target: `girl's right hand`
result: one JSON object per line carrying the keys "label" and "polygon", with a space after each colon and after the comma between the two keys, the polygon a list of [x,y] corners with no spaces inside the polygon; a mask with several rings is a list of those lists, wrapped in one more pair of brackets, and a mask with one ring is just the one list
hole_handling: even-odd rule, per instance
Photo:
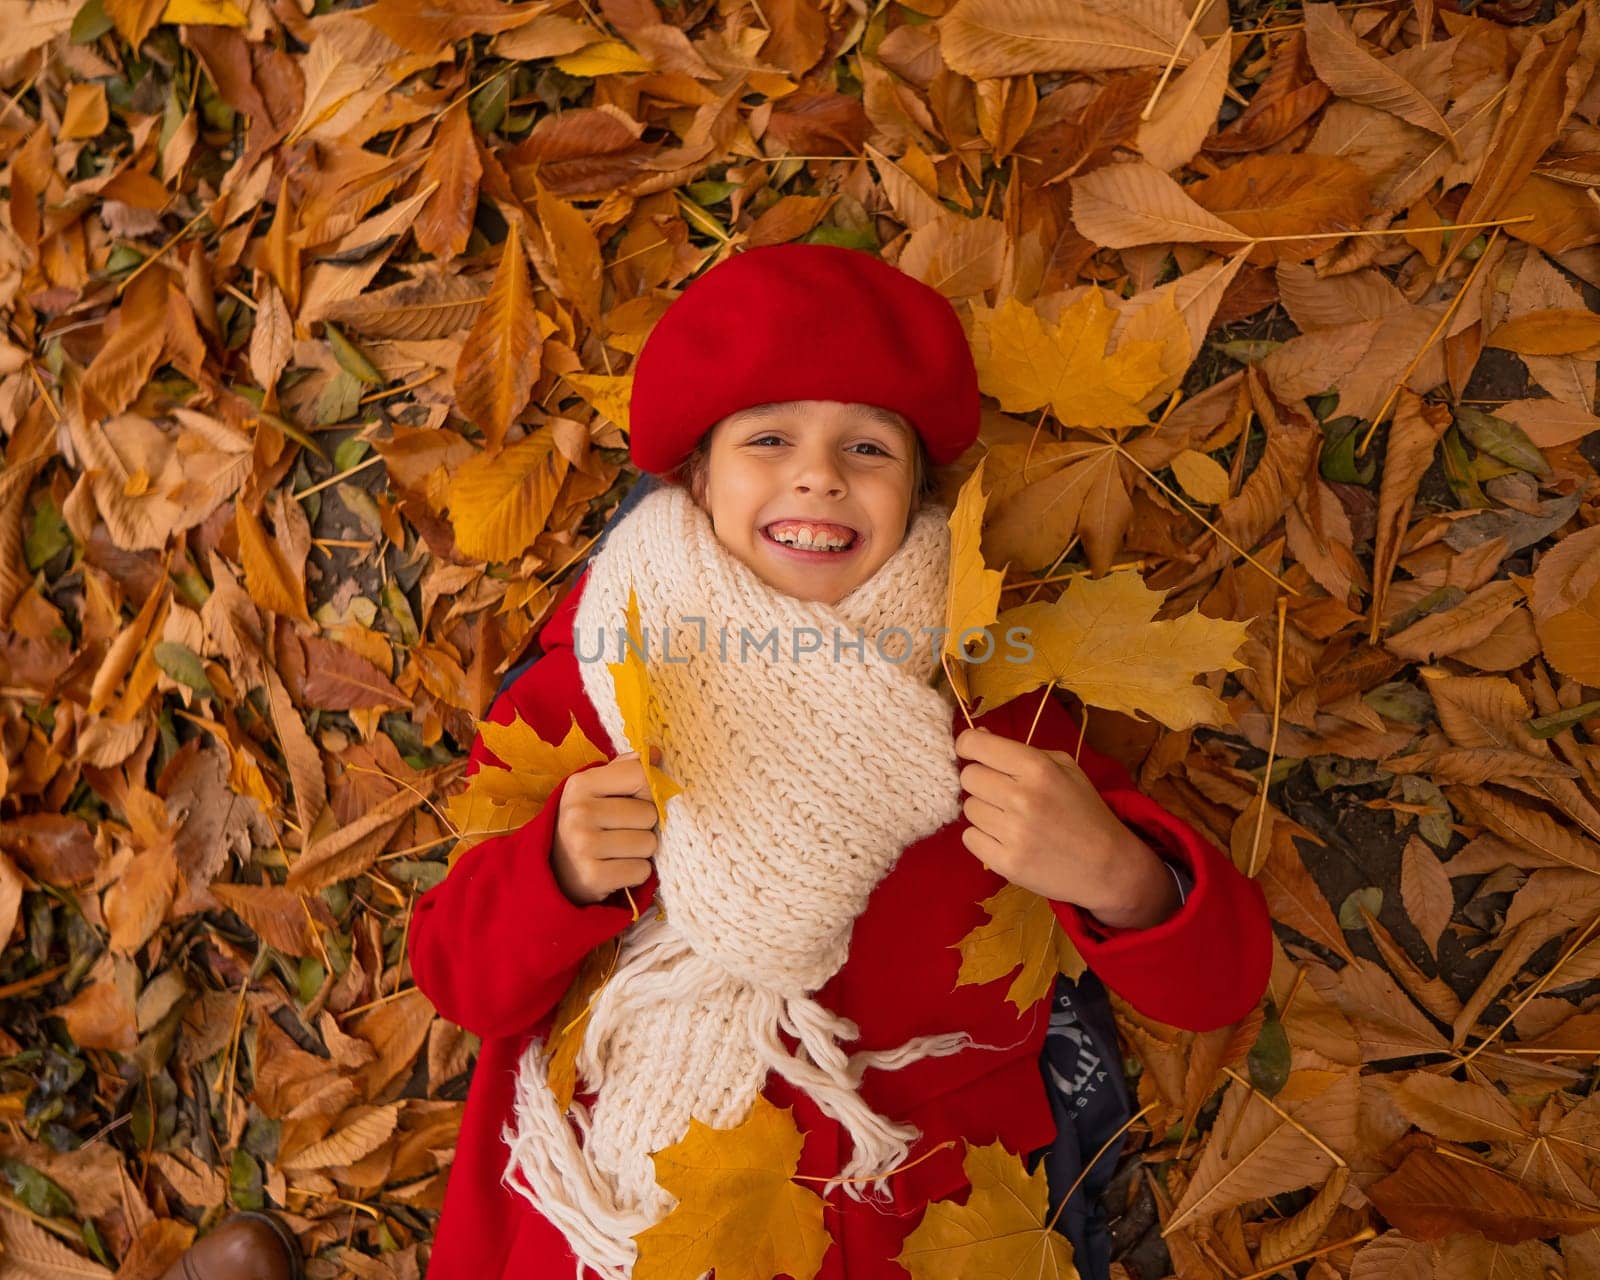
{"label": "girl's right hand", "polygon": [[[649,878],[658,844],[657,813],[638,752],[630,752],[600,766],[571,775],[562,791],[552,848],[552,866],[559,888],[577,905],[595,905],[624,887],[635,888]],[[651,763],[660,764],[661,749],[651,746]]]}

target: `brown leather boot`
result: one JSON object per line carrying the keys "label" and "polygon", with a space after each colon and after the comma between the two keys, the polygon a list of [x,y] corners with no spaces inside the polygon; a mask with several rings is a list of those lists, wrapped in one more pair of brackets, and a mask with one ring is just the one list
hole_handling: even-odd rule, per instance
{"label": "brown leather boot", "polygon": [[234,1214],[200,1239],[162,1276],[160,1280],[302,1280],[303,1274],[299,1245],[292,1231],[275,1216],[267,1213],[245,1211]]}

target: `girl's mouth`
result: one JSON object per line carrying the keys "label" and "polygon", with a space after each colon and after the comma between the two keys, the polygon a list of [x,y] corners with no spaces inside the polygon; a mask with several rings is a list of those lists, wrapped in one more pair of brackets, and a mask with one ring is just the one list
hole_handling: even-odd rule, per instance
{"label": "girl's mouth", "polygon": [[864,543],[860,533],[851,532],[849,543],[841,548],[833,549],[826,546],[805,546],[786,543],[774,537],[771,532],[772,525],[760,529],[762,539],[779,552],[796,559],[814,564],[827,560],[839,561],[852,557]]}

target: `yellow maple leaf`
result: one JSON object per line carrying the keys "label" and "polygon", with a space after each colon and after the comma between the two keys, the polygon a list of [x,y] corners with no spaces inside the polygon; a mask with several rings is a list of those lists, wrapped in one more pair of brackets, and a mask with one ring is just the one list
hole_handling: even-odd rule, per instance
{"label": "yellow maple leaf", "polygon": [[1226,707],[1210,690],[1193,682],[1197,675],[1215,670],[1233,671],[1245,665],[1233,656],[1246,636],[1249,623],[1206,617],[1196,609],[1174,620],[1153,621],[1164,595],[1147,587],[1136,571],[1120,571],[1099,579],[1074,578],[1056,601],[1025,604],[1003,612],[995,625],[1003,636],[1013,627],[1024,628],[1034,656],[1024,661],[997,660],[971,666],[968,675],[982,714],[1045,683],[1059,684],[1077,695],[1082,702],[1135,716],[1146,715],[1177,731],[1199,724],[1227,725],[1232,722]]}
{"label": "yellow maple leaf", "polygon": [[1117,316],[1097,288],[1089,288],[1050,325],[1030,306],[1009,295],[993,310],[974,305],[970,337],[981,390],[995,397],[1007,412],[1028,412],[1049,405],[1059,421],[1068,426],[1118,428],[1146,424],[1149,415],[1138,403],[1168,377],[1165,340],[1124,338],[1113,351],[1106,350]]}
{"label": "yellow maple leaf", "polygon": [[576,1061],[594,998],[613,972],[621,943],[620,936],[603,943],[589,952],[556,1010],[547,1044],[548,1060],[547,1081],[563,1112],[569,1107],[576,1091],[577,1076]]}
{"label": "yellow maple leaf", "polygon": [[999,1143],[978,1147],[966,1144],[963,1166],[972,1190],[963,1205],[947,1199],[930,1203],[916,1229],[911,1232],[896,1260],[917,1280],[1012,1280],[1017,1277],[1049,1277],[1053,1280],[1077,1280],[1079,1274],[1073,1263],[1071,1243],[1051,1226],[1047,1178],[1043,1161],[1030,1176],[1020,1159]]}
{"label": "yellow maple leaf", "polygon": [[1058,972],[1076,980],[1084,972],[1086,965],[1046,898],[1014,884],[1007,884],[982,904],[990,919],[970,931],[956,945],[963,959],[955,986],[988,983],[1020,969],[1005,997],[1021,1012],[1052,993]]}
{"label": "yellow maple leaf", "polygon": [[744,1122],[721,1131],[692,1118],[684,1139],[652,1155],[659,1185],[679,1200],[664,1220],[634,1237],[638,1247],[633,1280],[697,1280],[714,1266],[717,1280],[769,1280],[778,1274],[805,1280],[815,1278],[830,1244],[820,1196],[793,1181],[803,1142],[789,1108],[778,1108],[759,1095]]}
{"label": "yellow maple leaf", "polygon": [[605,759],[604,754],[587,737],[572,716],[566,736],[560,744],[549,744],[519,716],[507,725],[484,722],[478,729],[488,747],[508,768],[485,764],[469,779],[467,787],[447,802],[446,815],[455,828],[458,842],[450,861],[485,837],[518,828],[537,815],[560,780],[591,763]]}
{"label": "yellow maple leaf", "polygon": [[666,805],[672,796],[680,793],[682,788],[650,760],[650,744],[661,742],[663,728],[661,712],[653,692],[648,670],[641,656],[646,650],[642,636],[636,594],[631,585],[626,615],[627,634],[631,643],[624,647],[623,662],[606,664],[614,682],[617,701],[630,747],[637,752],[643,765],[662,829],[666,822]]}
{"label": "yellow maple leaf", "polygon": [[605,759],[604,753],[586,737],[574,714],[569,716],[569,726],[562,743],[552,744],[541,737],[535,729],[517,715],[510,724],[481,723],[479,731],[487,748],[510,769],[548,781],[546,795],[563,778],[587,765]]}
{"label": "yellow maple leaf", "polygon": [[963,665],[968,658],[960,637],[969,629],[990,627],[996,620],[1005,573],[987,568],[982,556],[981,541],[985,502],[982,482],[985,461],[981,459],[962,487],[948,523],[951,532],[949,590],[946,611],[943,656],[957,661],[945,665],[953,686],[963,702],[969,700]]}

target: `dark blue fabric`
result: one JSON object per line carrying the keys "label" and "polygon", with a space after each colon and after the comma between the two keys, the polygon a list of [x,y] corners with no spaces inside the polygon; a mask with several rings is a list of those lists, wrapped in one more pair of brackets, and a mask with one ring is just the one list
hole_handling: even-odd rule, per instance
{"label": "dark blue fabric", "polygon": [[[1055,1226],[1073,1245],[1075,1265],[1084,1280],[1109,1280],[1112,1242],[1104,1196],[1116,1168],[1123,1140],[1112,1142],[1087,1175],[1079,1179],[1085,1167],[1132,1114],[1129,1090],[1123,1071],[1113,1016],[1104,986],[1094,974],[1086,971],[1077,982],[1059,974],[1053,997],[1050,1026],[1039,1063],[1057,1128],[1056,1142],[1029,1155],[1028,1169],[1035,1172],[1041,1159],[1045,1162],[1052,1216],[1059,1211]],[[1077,1182],[1064,1211],[1060,1202]]]}

